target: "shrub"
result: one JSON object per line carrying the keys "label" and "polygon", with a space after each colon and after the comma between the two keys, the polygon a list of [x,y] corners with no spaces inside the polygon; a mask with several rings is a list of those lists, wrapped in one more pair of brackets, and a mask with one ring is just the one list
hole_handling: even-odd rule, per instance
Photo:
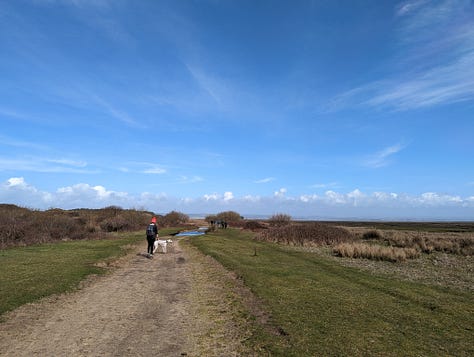
{"label": "shrub", "polygon": [[366,240],[379,240],[383,239],[383,236],[381,232],[377,230],[370,230],[364,233],[363,232],[362,238]]}
{"label": "shrub", "polygon": [[258,221],[252,220],[248,220],[250,221],[245,221],[242,228],[249,230],[256,231],[269,228],[266,225]]}
{"label": "shrub", "polygon": [[236,212],[232,211],[224,211],[226,212],[221,212],[216,215],[217,220],[228,222],[237,222],[241,220],[242,218],[240,214]]}
{"label": "shrub", "polygon": [[175,211],[171,211],[164,216],[160,219],[161,226],[166,227],[173,227],[180,226],[187,223],[189,220],[189,216],[183,213]]}
{"label": "shrub", "polygon": [[210,224],[212,222],[214,222],[218,220],[217,215],[208,215],[205,217],[205,221]]}
{"label": "shrub", "polygon": [[284,226],[291,224],[291,220],[292,220],[291,216],[286,214],[280,213],[279,213],[270,217],[270,218],[268,221],[269,225],[273,227],[277,227]]}
{"label": "shrub", "polygon": [[103,236],[105,232],[126,231],[131,231],[142,229],[150,219],[153,213],[144,211],[128,210],[113,206],[102,209],[86,209],[64,210],[55,208],[44,211],[32,210],[11,205],[0,204],[0,249],[9,247],[35,244],[67,239],[92,239]]}
{"label": "shrub", "polygon": [[303,224],[295,224],[277,227],[273,227],[263,231],[256,235],[257,240],[267,241],[299,246],[314,245],[327,245],[351,241],[355,239],[353,235],[348,231],[342,228],[336,227],[326,224],[313,222],[315,223]]}
{"label": "shrub", "polygon": [[109,232],[116,232],[123,231],[127,230],[128,226],[128,221],[122,216],[116,216],[118,217],[113,217],[106,219],[105,220],[101,222],[100,226],[104,231]]}

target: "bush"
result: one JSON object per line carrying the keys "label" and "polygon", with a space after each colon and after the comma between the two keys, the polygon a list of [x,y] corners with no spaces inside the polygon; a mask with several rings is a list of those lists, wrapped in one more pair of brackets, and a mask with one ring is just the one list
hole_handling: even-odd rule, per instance
{"label": "bush", "polygon": [[299,246],[316,245],[327,245],[351,241],[355,239],[353,235],[348,231],[342,228],[332,226],[327,224],[319,223],[310,223],[306,224],[295,224],[278,227],[273,227],[257,234],[255,239],[260,240]]}
{"label": "bush", "polygon": [[232,211],[224,211],[226,212],[221,212],[216,215],[217,220],[228,222],[228,223],[233,222],[238,222],[243,219],[242,218],[240,214],[236,212]]}
{"label": "bush", "polygon": [[216,222],[218,220],[217,215],[208,215],[205,217],[205,221],[209,224],[212,222]]}
{"label": "bush", "polygon": [[153,213],[149,212],[133,210],[126,210],[119,207],[113,206],[102,209],[86,209],[64,210],[55,208],[44,211],[32,210],[11,205],[0,204],[0,249],[16,246],[21,246],[67,239],[92,239],[103,236],[106,232],[129,231],[135,231],[144,228],[149,221]]}
{"label": "bush", "polygon": [[291,216],[286,214],[280,213],[272,216],[268,221],[270,226],[275,227],[285,226],[291,224],[291,220],[292,220]]}
{"label": "bush", "polygon": [[242,227],[244,229],[255,231],[256,231],[264,229],[268,229],[268,227],[264,224],[258,221],[251,220],[249,221],[245,221],[245,222]]}
{"label": "bush", "polygon": [[186,224],[189,220],[189,216],[183,213],[175,211],[171,211],[160,219],[160,223],[159,225],[163,227],[175,227],[180,226]]}
{"label": "bush", "polygon": [[364,233],[363,232],[362,238],[366,240],[379,240],[383,239],[383,236],[381,232],[377,230],[371,230]]}

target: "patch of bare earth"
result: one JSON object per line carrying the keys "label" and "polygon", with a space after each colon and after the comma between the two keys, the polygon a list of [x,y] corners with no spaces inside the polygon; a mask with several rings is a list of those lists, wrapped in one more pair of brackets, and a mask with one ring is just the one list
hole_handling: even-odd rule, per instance
{"label": "patch of bare earth", "polygon": [[245,299],[238,291],[239,282],[211,258],[204,256],[190,245],[175,241],[166,254],[155,254],[155,259],[149,259],[142,253],[146,250],[144,242],[124,259],[120,260],[109,274],[91,279],[76,292],[48,298],[36,303],[25,305],[5,316],[5,321],[0,324],[0,355],[11,356],[29,356],[33,355],[54,356],[244,356],[257,355],[244,343],[252,333],[249,311],[245,304]]}

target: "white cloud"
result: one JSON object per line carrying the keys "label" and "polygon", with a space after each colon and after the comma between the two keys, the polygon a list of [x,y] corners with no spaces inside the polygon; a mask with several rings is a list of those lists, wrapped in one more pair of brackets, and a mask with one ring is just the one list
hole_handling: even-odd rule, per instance
{"label": "white cloud", "polygon": [[391,74],[351,89],[333,98],[327,106],[326,111],[333,112],[349,107],[358,106],[399,111],[411,110],[465,101],[474,101],[474,23],[471,18],[474,7],[473,2],[460,0],[438,1],[428,1],[420,0],[406,2],[397,7],[396,12],[397,29],[395,34],[397,39],[394,43],[394,48],[404,55],[392,58]]}
{"label": "white cloud", "polygon": [[418,0],[414,1],[407,1],[397,6],[396,11],[396,15],[399,16],[403,16],[407,15],[417,9],[423,5],[428,1],[426,0]]}
{"label": "white cloud", "polygon": [[123,111],[118,109],[107,101],[101,97],[97,95],[91,95],[91,98],[112,117],[130,126],[135,127],[139,127],[143,128],[143,125],[139,123],[136,119],[132,118],[129,114]]}
{"label": "white cloud", "polygon": [[87,163],[84,161],[67,159],[61,158],[62,159],[36,157],[10,158],[0,157],[0,171],[17,171],[38,172],[61,173],[90,173],[97,173],[97,170],[93,170],[87,169]]}
{"label": "white cloud", "polygon": [[190,177],[182,175],[181,177],[180,175],[179,182],[182,183],[195,183],[204,181],[205,180],[201,177],[199,176],[194,176]]}
{"label": "white cloud", "polygon": [[224,201],[228,201],[233,199],[234,197],[232,192],[229,191],[224,193],[224,198],[223,196]]}
{"label": "white cloud", "polygon": [[[33,143],[31,142],[22,141],[17,139],[13,139],[2,135],[0,135],[0,144],[3,145],[15,147],[21,147],[28,148],[36,150],[45,150],[47,147],[45,145]],[[2,113],[0,109],[0,111],[0,116]]]}
{"label": "white cloud", "polygon": [[0,202],[16,204],[22,206],[36,208],[46,208],[53,200],[53,196],[51,193],[39,191],[39,190],[25,181],[23,177],[12,177],[0,185]]}
{"label": "white cloud", "polygon": [[274,197],[278,197],[281,198],[285,197],[285,195],[287,191],[287,189],[285,188],[280,188],[278,191],[274,192]]}
{"label": "white cloud", "polygon": [[338,186],[338,183],[336,182],[332,182],[328,183],[317,183],[310,186],[310,188],[318,189],[325,188],[334,188]]}
{"label": "white cloud", "polygon": [[26,185],[26,184],[23,177],[14,177],[7,180],[7,184],[9,187],[13,187],[18,186],[25,187]]}
{"label": "white cloud", "polygon": [[266,177],[268,178],[264,178],[259,180],[254,181],[254,183],[260,184],[264,183],[268,183],[276,180],[275,179],[274,177]]}
{"label": "white cloud", "polygon": [[142,172],[144,173],[149,174],[163,174],[167,172],[166,169],[164,169],[160,167],[152,167],[150,168],[146,169]]}
{"label": "white cloud", "polygon": [[474,51],[470,51],[453,62],[435,67],[427,71],[416,74],[413,79],[402,81],[396,81],[380,83],[378,90],[374,92],[373,96],[363,103],[372,107],[390,107],[399,110],[407,110],[471,100],[474,100]]}
{"label": "white cloud", "polygon": [[55,163],[68,166],[81,167],[85,167],[87,166],[87,162],[83,161],[79,161],[67,159],[46,159],[45,161],[53,163]]}
{"label": "white cloud", "polygon": [[399,152],[405,148],[405,146],[401,144],[397,144],[387,147],[371,156],[365,161],[365,166],[371,167],[374,168],[379,168],[388,165],[389,161],[388,160],[391,156]]}
{"label": "white cloud", "polygon": [[276,212],[283,212],[295,217],[306,217],[328,219],[413,219],[472,219],[474,215],[474,196],[464,197],[433,192],[427,192],[417,195],[408,195],[403,193],[383,192],[366,193],[358,189],[345,193],[328,190],[322,195],[301,195],[297,197],[288,196],[286,188],[282,188],[270,196],[260,196],[246,195],[238,198],[230,191],[208,194],[196,198],[188,197],[171,197],[164,193],[154,193],[146,192],[136,195],[110,190],[101,185],[91,185],[84,183],[59,188],[54,192],[42,191],[31,185],[22,177],[12,177],[0,184],[0,202],[41,209],[55,207],[67,209],[84,207],[89,208],[98,208],[115,205],[127,208],[139,207],[162,213],[166,213],[172,210],[179,210],[186,213],[215,213],[230,209],[243,214],[270,215]]}
{"label": "white cloud", "polygon": [[216,193],[212,193],[214,194],[206,194],[203,196],[206,201],[211,201],[209,200],[217,201],[219,199],[219,195]]}

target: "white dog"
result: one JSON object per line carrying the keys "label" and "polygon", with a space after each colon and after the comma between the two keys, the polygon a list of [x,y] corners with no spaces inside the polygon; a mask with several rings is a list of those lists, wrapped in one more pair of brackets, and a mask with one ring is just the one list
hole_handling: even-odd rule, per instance
{"label": "white dog", "polygon": [[154,248],[153,253],[155,253],[158,249],[158,247],[161,247],[162,253],[166,253],[167,251],[167,245],[168,243],[172,243],[172,240],[168,239],[169,240],[164,240],[156,239],[154,243]]}

